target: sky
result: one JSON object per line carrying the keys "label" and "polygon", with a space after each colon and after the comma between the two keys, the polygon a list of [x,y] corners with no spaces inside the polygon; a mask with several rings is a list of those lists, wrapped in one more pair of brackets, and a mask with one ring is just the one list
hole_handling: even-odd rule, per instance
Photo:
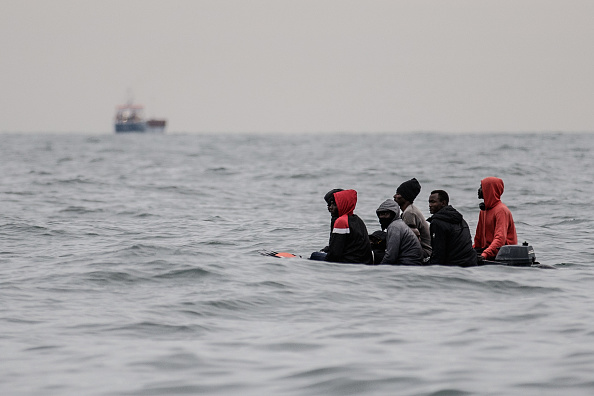
{"label": "sky", "polygon": [[446,132],[594,132],[594,0],[386,0],[211,0],[0,0],[0,132],[48,132],[113,133],[115,107],[131,99],[145,106],[147,116],[168,119],[168,132],[314,132],[400,132],[423,131]]}

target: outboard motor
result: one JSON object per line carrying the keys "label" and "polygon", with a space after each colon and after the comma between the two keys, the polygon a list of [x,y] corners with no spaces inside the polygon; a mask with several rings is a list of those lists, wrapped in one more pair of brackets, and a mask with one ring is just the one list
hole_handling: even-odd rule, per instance
{"label": "outboard motor", "polygon": [[500,248],[495,260],[497,262],[503,265],[516,266],[531,266],[535,264],[540,264],[536,260],[535,253],[533,247],[524,242],[522,245],[505,245]]}

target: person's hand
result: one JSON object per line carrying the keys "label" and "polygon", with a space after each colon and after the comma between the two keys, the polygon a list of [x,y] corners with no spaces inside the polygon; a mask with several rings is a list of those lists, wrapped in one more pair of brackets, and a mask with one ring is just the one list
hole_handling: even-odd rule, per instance
{"label": "person's hand", "polygon": [[477,254],[477,265],[484,265],[484,262],[485,258],[481,255],[483,254]]}

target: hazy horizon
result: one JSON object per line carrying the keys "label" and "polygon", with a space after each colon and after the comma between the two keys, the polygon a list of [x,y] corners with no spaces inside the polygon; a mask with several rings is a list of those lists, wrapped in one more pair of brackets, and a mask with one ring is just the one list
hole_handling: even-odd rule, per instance
{"label": "hazy horizon", "polygon": [[116,106],[127,101],[131,92],[136,103],[144,103],[146,115],[168,119],[168,133],[265,132],[290,133],[355,132],[417,132],[440,133],[499,132],[594,132],[594,47],[593,1],[422,1],[253,1],[223,0],[219,1],[57,0],[52,2],[3,0],[0,16],[1,67],[0,132],[113,133],[113,118]]}

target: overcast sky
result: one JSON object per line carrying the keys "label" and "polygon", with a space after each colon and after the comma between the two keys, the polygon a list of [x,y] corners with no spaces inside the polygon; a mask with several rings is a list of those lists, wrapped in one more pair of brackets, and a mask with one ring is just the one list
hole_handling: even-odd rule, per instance
{"label": "overcast sky", "polygon": [[0,132],[64,132],[113,133],[113,118],[116,105],[125,103],[131,91],[136,102],[145,105],[147,115],[168,118],[168,132],[220,132],[429,131],[459,132],[506,131],[594,131],[594,1],[500,0],[373,1],[323,0],[207,0],[0,0]]}

